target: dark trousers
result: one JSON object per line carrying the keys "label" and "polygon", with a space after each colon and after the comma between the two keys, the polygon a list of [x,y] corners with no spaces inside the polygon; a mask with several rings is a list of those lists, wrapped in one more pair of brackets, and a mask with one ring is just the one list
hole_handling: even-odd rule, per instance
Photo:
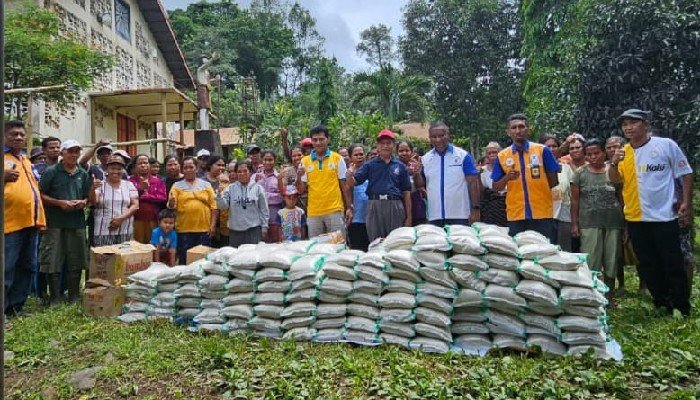
{"label": "dark trousers", "polygon": [[248,229],[244,231],[239,231],[229,230],[229,245],[232,247],[238,247],[244,244],[256,244],[262,241],[262,226],[257,226]]}
{"label": "dark trousers", "polygon": [[531,230],[538,232],[549,239],[551,243],[557,243],[556,231],[553,219],[549,218],[550,219],[532,219],[513,221],[508,221],[509,235],[514,236],[519,233],[524,231]]}
{"label": "dark trousers", "polygon": [[196,232],[194,233],[178,233],[178,244],[177,251],[178,261],[180,265],[184,265],[186,262],[186,254],[188,249],[195,247],[199,245],[211,246],[211,239],[207,232]]}
{"label": "dark trousers", "polygon": [[632,243],[633,249],[638,259],[640,277],[645,281],[652,296],[655,306],[659,307],[663,306],[671,310],[675,308],[685,315],[690,314],[690,293],[688,289],[687,278],[683,264],[683,258],[680,245],[679,226],[677,220],[665,222],[628,222],[628,230]]}
{"label": "dark trousers", "polygon": [[363,223],[351,223],[348,228],[348,234],[350,246],[353,249],[364,251],[366,252],[368,250],[369,240],[366,229],[366,225]]}
{"label": "dark trousers", "polygon": [[32,280],[33,270],[37,260],[38,236],[38,231],[35,227],[30,227],[11,233],[5,235],[5,287],[5,296],[4,300],[5,308],[4,313],[14,314],[21,311],[28,296]]}

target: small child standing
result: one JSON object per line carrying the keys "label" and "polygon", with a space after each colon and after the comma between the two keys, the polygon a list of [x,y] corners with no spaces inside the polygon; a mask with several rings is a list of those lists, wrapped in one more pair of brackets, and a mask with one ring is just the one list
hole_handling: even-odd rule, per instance
{"label": "small child standing", "polygon": [[299,241],[302,237],[302,226],[305,225],[305,213],[301,208],[296,206],[297,202],[298,193],[294,185],[289,185],[285,187],[284,194],[285,208],[280,209],[277,213],[277,220],[281,227],[281,236],[284,241]]}
{"label": "small child standing", "polygon": [[168,209],[164,209],[159,212],[158,221],[159,226],[153,229],[150,243],[155,247],[153,259],[156,262],[162,262],[170,266],[175,265],[177,244],[177,234],[174,229],[175,221],[175,214],[174,210]]}

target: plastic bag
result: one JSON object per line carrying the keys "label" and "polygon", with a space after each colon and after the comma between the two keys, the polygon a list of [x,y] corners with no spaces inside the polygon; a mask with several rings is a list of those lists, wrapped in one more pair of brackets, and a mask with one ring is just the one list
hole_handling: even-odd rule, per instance
{"label": "plastic bag", "polygon": [[416,284],[412,281],[408,280],[396,279],[392,279],[389,284],[385,286],[383,292],[385,293],[396,292],[410,294],[416,294]]}
{"label": "plastic bag", "polygon": [[372,306],[376,306],[379,304],[378,300],[379,300],[378,296],[372,294],[360,292],[353,292],[346,298],[351,302]]}
{"label": "plastic bag", "polygon": [[493,268],[510,271],[517,271],[520,265],[520,261],[515,257],[498,254],[494,253],[490,253],[483,256],[483,260],[488,264],[489,268]]}
{"label": "plastic bag", "polygon": [[229,277],[229,268],[226,264],[220,263],[216,263],[211,261],[205,260],[201,265],[203,270],[208,274],[220,275],[225,277]]}
{"label": "plastic bag", "polygon": [[[310,341],[316,336],[317,332],[315,329],[311,329],[303,326],[301,327],[296,327],[292,329],[285,332],[282,338],[285,340],[304,341]],[[283,324],[284,327],[284,321]]]}
{"label": "plastic bag", "polygon": [[293,261],[300,255],[292,251],[282,249],[284,250],[260,252],[258,261],[259,265],[266,267],[270,267],[279,269],[284,270],[289,270]]}
{"label": "plastic bag", "polygon": [[254,289],[254,284],[252,281],[237,279],[232,279],[225,285],[225,289],[230,293],[251,293]]}
{"label": "plastic bag", "polygon": [[380,325],[380,331],[382,332],[404,337],[409,338],[416,336],[416,332],[413,326],[413,324],[409,323],[382,322]]}
{"label": "plastic bag", "polygon": [[521,280],[515,289],[516,293],[528,300],[545,304],[555,307],[558,305],[558,297],[555,289],[548,285],[542,282],[533,280]]}
{"label": "plastic bag", "polygon": [[443,270],[439,269],[427,268],[421,268],[419,274],[425,281],[434,283],[450,289],[456,290],[458,286],[457,284],[448,271]]}
{"label": "plastic bag", "polygon": [[242,319],[246,320],[252,318],[254,314],[253,309],[250,305],[234,305],[232,306],[224,307],[221,311],[222,315],[229,319]]}
{"label": "plastic bag", "polygon": [[447,257],[447,253],[436,251],[420,251],[415,254],[417,260],[424,266],[433,268],[438,269],[443,269],[446,263]]}
{"label": "plastic bag", "polygon": [[418,305],[431,308],[438,311],[449,315],[452,311],[452,301],[434,296],[428,295],[419,294],[415,296],[415,300]]}
{"label": "plastic bag", "polygon": [[327,255],[325,261],[328,263],[335,263],[342,266],[349,267],[353,267],[359,263],[359,257],[364,254],[363,252],[358,250],[347,249],[337,253]]}
{"label": "plastic bag", "polygon": [[486,286],[486,282],[478,278],[477,272],[460,270],[458,269],[454,269],[449,272],[453,279],[463,288],[474,289],[472,290],[480,291],[484,290]]}
{"label": "plastic bag", "polygon": [[380,311],[379,307],[375,307],[362,304],[350,303],[347,307],[347,314],[350,315],[364,317],[372,320],[376,320],[380,315]]}
{"label": "plastic bag", "polygon": [[373,320],[367,318],[356,316],[348,316],[345,323],[345,327],[349,330],[362,331],[372,333],[379,333],[379,325]]}
{"label": "plastic bag", "polygon": [[513,287],[517,285],[520,279],[516,273],[512,271],[503,270],[494,268],[490,268],[489,270],[483,271],[478,271],[477,274],[479,278],[487,282],[503,286]]}
{"label": "plastic bag", "polygon": [[483,292],[483,297],[487,300],[490,307],[498,309],[515,310],[522,310],[527,304],[525,299],[516,293],[513,288],[493,284],[489,284]]}
{"label": "plastic bag", "polygon": [[415,350],[420,350],[424,352],[430,353],[434,353],[443,354],[449,351],[449,346],[448,342],[443,341],[434,339],[429,337],[418,337],[413,339],[409,343],[409,348]]}
{"label": "plastic bag", "polygon": [[515,240],[516,244],[520,247],[524,245],[533,244],[549,244],[550,242],[548,238],[540,233],[536,231],[531,230],[527,230],[514,235],[513,239]]}
{"label": "plastic bag", "polygon": [[424,307],[417,307],[415,310],[416,320],[425,323],[441,328],[448,329],[451,324],[451,319],[449,315],[442,313],[436,311],[430,308]]}
{"label": "plastic bag", "polygon": [[402,227],[395,229],[389,233],[382,243],[383,245],[388,251],[396,249],[410,249],[417,238],[416,235],[415,229],[411,227]]}
{"label": "plastic bag", "polygon": [[495,235],[483,236],[480,233],[480,237],[483,246],[487,248],[489,252],[507,255],[509,256],[516,257],[518,254],[518,248],[515,242],[510,237],[506,236]]}
{"label": "plastic bag", "polygon": [[355,267],[355,271],[359,279],[382,283],[384,286],[388,283],[390,279],[386,272],[374,266],[363,264],[361,264]]}
{"label": "plastic bag", "polygon": [[563,330],[569,332],[587,332],[596,333],[600,331],[607,331],[607,326],[604,319],[582,317],[580,316],[569,316],[565,315],[558,318],[557,319],[558,326]]}
{"label": "plastic bag", "polygon": [[389,323],[409,323],[415,321],[416,316],[414,309],[396,308],[381,308],[379,312],[379,316],[382,324]]}
{"label": "plastic bag", "polygon": [[475,256],[466,254],[456,254],[446,260],[449,266],[463,270],[470,271],[488,270],[489,264],[481,259]]}
{"label": "plastic bag", "polygon": [[292,318],[310,316],[315,316],[317,311],[317,307],[315,303],[311,302],[296,302],[288,305],[284,308],[280,314],[281,317],[286,318]]}
{"label": "plastic bag", "polygon": [[351,267],[346,266],[342,266],[333,262],[328,262],[327,259],[322,268],[323,271],[326,277],[339,280],[350,281],[354,281],[356,277],[354,269]]}
{"label": "plastic bag", "polygon": [[532,260],[547,256],[556,255],[560,248],[556,245],[548,243],[538,243],[536,244],[527,244],[523,245],[518,248],[518,256],[523,259],[530,259]]}
{"label": "plastic bag", "polygon": [[601,293],[593,289],[571,286],[561,287],[560,294],[560,299],[563,307],[576,306],[580,306],[601,307],[607,305],[607,301]]}
{"label": "plastic bag", "polygon": [[324,260],[323,256],[319,255],[306,255],[295,260],[292,264],[287,275],[288,279],[294,281],[315,276],[322,267]]}
{"label": "plastic bag", "polygon": [[458,296],[454,299],[453,304],[453,308],[464,308],[462,307],[478,308],[486,305],[487,304],[483,297],[482,293],[478,291],[470,289],[465,288],[460,290]]}
{"label": "plastic bag", "polygon": [[399,249],[388,251],[385,256],[385,260],[391,263],[392,266],[396,269],[400,269],[405,270],[416,273],[419,269],[420,265],[413,251]]}
{"label": "plastic bag", "polygon": [[567,353],[567,350],[565,345],[553,338],[549,336],[536,334],[533,334],[528,336],[526,343],[527,347],[536,346],[541,348],[545,352],[559,355],[563,355]]}
{"label": "plastic bag", "polygon": [[311,326],[311,327],[318,330],[327,329],[340,329],[344,327],[346,318],[345,317],[329,318],[318,318],[318,316],[316,320]]}
{"label": "plastic bag", "polygon": [[582,254],[560,251],[555,254],[539,258],[537,262],[545,268],[555,271],[570,271],[578,269],[581,263],[585,262],[586,256]]}
{"label": "plastic bag", "polygon": [[315,316],[303,316],[301,317],[287,318],[283,319],[281,326],[282,330],[286,331],[304,327],[308,327],[312,325],[316,318]]}
{"label": "plastic bag", "polygon": [[277,319],[281,318],[281,314],[284,308],[281,306],[266,304],[258,304],[253,307],[255,315],[265,318],[273,319]]}
{"label": "plastic bag", "polygon": [[495,334],[493,337],[492,345],[497,348],[509,348],[524,351],[526,350],[526,342],[522,337],[505,334]]}
{"label": "plastic bag", "polygon": [[255,287],[255,291],[261,293],[270,293],[272,292],[285,293],[289,291],[291,287],[291,282],[287,281],[268,281],[261,283]]}
{"label": "plastic bag", "polygon": [[286,295],[283,293],[256,293],[252,303],[257,304],[261,304],[281,306],[285,304],[286,299]]}
{"label": "plastic bag", "polygon": [[533,262],[529,260],[523,260],[518,268],[518,272],[522,275],[524,279],[540,281],[545,283],[550,286],[554,288],[559,288],[562,286],[550,276],[550,271],[546,269],[540,265]]}
{"label": "plastic bag", "polygon": [[488,327],[482,323],[478,322],[455,322],[451,327],[451,331],[453,335],[471,335],[478,334],[478,335],[491,333]]}
{"label": "plastic bag", "polygon": [[419,322],[414,325],[414,328],[417,334],[423,336],[430,338],[439,340],[444,342],[451,343],[452,341],[452,335],[449,328],[444,327],[440,327],[425,323]]}
{"label": "plastic bag", "polygon": [[193,318],[194,322],[198,324],[222,324],[226,322],[226,318],[221,314],[220,309],[208,308],[203,310]]}
{"label": "plastic bag", "polygon": [[157,287],[159,280],[158,280],[161,273],[165,276],[169,276],[166,272],[171,268],[166,265],[162,263],[154,262],[147,269],[140,271],[128,276],[127,279],[129,282],[136,283],[146,287],[155,288]]}
{"label": "plastic bag", "polygon": [[385,286],[382,282],[371,281],[367,280],[360,280],[353,281],[353,292],[358,292],[365,293],[371,295],[378,296],[382,291]]}
{"label": "plastic bag", "polygon": [[412,309],[416,307],[418,303],[415,295],[413,295],[402,293],[386,293],[379,298],[379,305],[383,308],[395,308]]}
{"label": "plastic bag", "polygon": [[442,285],[431,282],[425,282],[416,284],[415,289],[416,294],[421,295],[429,295],[447,299],[454,299],[458,295],[458,291],[456,282],[454,286],[447,287]]}

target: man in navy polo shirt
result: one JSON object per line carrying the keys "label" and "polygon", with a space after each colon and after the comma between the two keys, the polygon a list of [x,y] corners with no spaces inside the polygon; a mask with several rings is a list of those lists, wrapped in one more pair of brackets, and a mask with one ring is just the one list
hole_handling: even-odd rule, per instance
{"label": "man in navy polo shirt", "polygon": [[360,184],[369,181],[366,192],[368,197],[368,201],[366,209],[366,227],[369,240],[372,241],[380,237],[385,237],[393,230],[402,226],[411,226],[411,184],[407,168],[393,153],[395,142],[395,134],[389,130],[382,130],[377,137],[378,156],[362,165],[356,172],[353,165],[347,170],[347,183],[350,189],[354,187],[355,183]]}
{"label": "man in navy polo shirt", "polygon": [[432,122],[429,129],[429,138],[433,149],[426,153],[422,158],[423,171],[428,195],[428,203],[427,218],[430,223],[439,226],[450,224],[466,225],[480,220],[480,191],[478,185],[479,175],[473,157],[466,151],[451,144],[449,128],[443,121]]}

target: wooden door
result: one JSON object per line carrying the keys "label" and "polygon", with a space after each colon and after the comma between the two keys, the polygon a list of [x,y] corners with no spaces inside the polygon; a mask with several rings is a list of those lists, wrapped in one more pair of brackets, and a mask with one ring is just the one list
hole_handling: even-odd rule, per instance
{"label": "wooden door", "polygon": [[[136,132],[136,121],[128,116],[121,114],[117,114],[117,141],[122,142],[135,141],[137,137]],[[132,157],[136,155],[137,149],[137,145],[131,145],[127,146],[119,146],[119,148],[126,150]]]}

